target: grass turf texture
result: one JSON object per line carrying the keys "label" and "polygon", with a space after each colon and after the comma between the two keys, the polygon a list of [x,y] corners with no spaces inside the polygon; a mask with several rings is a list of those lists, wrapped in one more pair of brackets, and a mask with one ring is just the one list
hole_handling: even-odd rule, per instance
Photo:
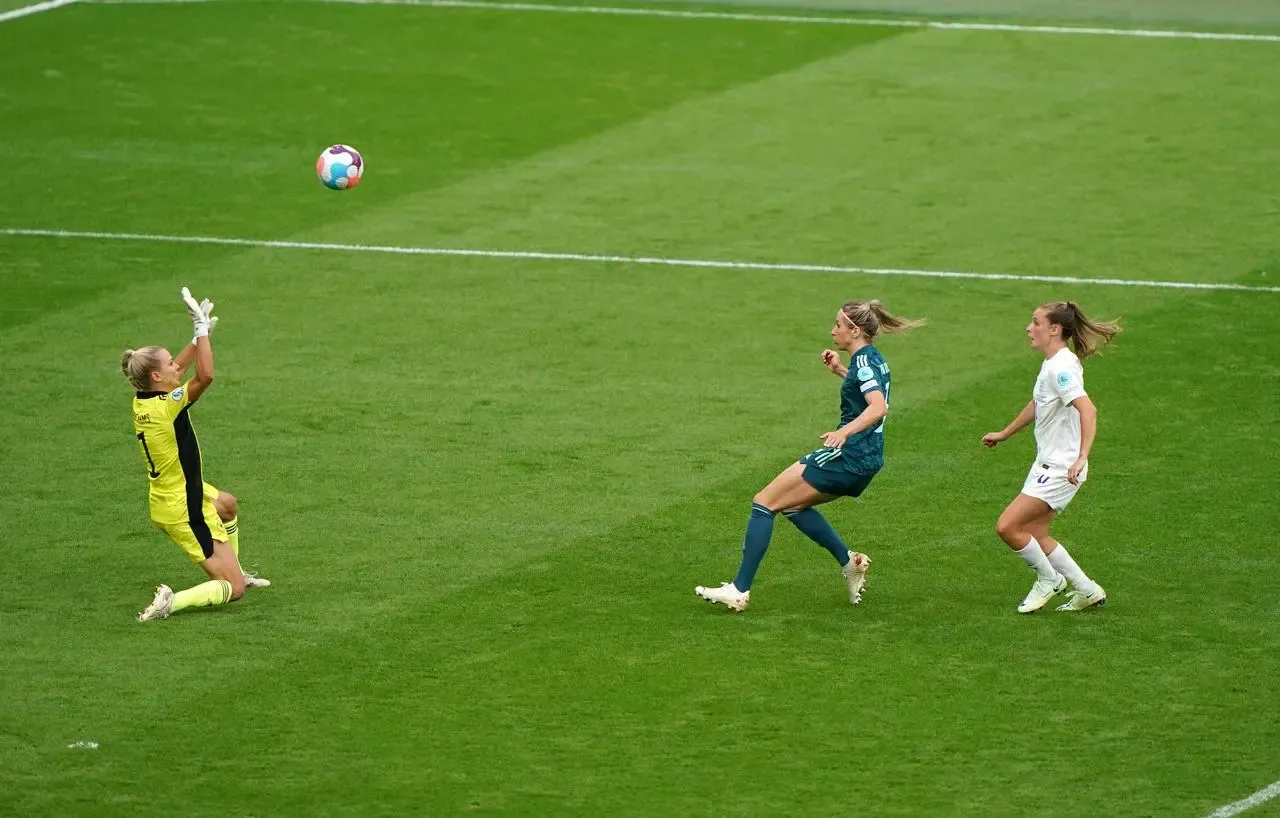
{"label": "grass turf texture", "polygon": [[[1048,23],[1118,25],[1131,28],[1174,27],[1244,28],[1262,33],[1280,27],[1280,8],[1267,0],[1220,0],[1211,4],[1196,0],[1025,0],[793,0],[751,0],[747,2],[728,2],[721,4],[729,7],[754,6],[768,8],[792,7],[808,11],[849,12],[872,15],[914,15],[932,18],[1007,18],[1012,22],[1042,24]],[[716,6],[715,0],[700,1],[695,6]],[[608,5],[590,0],[581,0],[581,5]]]}
{"label": "grass turf texture", "polygon": [[[14,814],[451,814],[820,815],[1071,814],[1076,803],[1128,815],[1200,815],[1272,782],[1279,774],[1277,559],[1265,538],[1276,526],[1277,295],[311,253],[0,237],[1,541],[11,580],[0,598],[0,791]],[[0,117],[12,155],[0,225],[509,249],[538,249],[1274,284],[1280,157],[1276,46],[879,30],[414,9],[228,3],[177,7],[73,7],[0,26]],[[278,584],[228,608],[141,627],[131,620],[156,582],[189,585],[199,576],[145,519],[145,489],[116,360],[121,347],[185,341],[180,284],[219,302],[218,381],[195,413],[211,481],[241,497],[244,559]],[[865,605],[849,610],[830,558],[780,522],[748,615],[733,618],[694,599],[691,586],[731,577],[751,494],[834,423],[837,382],[817,362],[835,306],[868,295],[932,326],[882,344],[896,375],[887,467],[863,500],[826,507],[838,530],[877,561]],[[1032,577],[990,531],[1031,461],[1029,434],[991,453],[977,444],[1023,404],[1039,362],[1020,337],[1032,305],[1066,295],[1129,329],[1086,373],[1102,419],[1091,479],[1057,532],[1113,599],[1097,616],[1013,614]],[[310,175],[314,153],[337,140],[364,150],[369,177],[351,193],[329,193]]]}

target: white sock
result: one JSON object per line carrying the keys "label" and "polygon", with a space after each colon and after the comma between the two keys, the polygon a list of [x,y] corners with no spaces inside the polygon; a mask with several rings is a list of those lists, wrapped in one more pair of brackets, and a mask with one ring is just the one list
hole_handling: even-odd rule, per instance
{"label": "white sock", "polygon": [[1095,592],[1098,586],[1086,575],[1070,555],[1064,545],[1059,543],[1056,549],[1048,556],[1048,560],[1052,567],[1065,576],[1072,585],[1080,592],[1089,595]]}
{"label": "white sock", "polygon": [[1021,549],[1015,552],[1020,557],[1036,572],[1039,579],[1052,582],[1056,580],[1058,572],[1045,555],[1036,539],[1032,536],[1029,543]]}

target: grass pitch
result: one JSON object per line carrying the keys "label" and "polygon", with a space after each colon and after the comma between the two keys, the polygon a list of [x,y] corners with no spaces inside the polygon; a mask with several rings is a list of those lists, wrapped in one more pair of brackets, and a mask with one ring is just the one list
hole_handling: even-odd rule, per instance
{"label": "grass pitch", "polygon": [[[1280,777],[1277,513],[1280,294],[458,257],[427,257],[0,235],[0,543],[9,578],[0,597],[0,812],[21,815],[846,815],[1203,815]],[[1280,45],[321,4],[230,2],[155,6],[78,5],[0,25],[0,110],[8,159],[0,226],[490,250],[529,250],[1275,286],[1280,266],[1280,84]],[[132,620],[157,582],[191,585],[201,576],[146,520],[146,490],[117,361],[122,347],[187,340],[181,285],[218,302],[217,381],[194,413],[211,482],[240,497],[243,561],[277,583],[228,608],[141,626]],[[876,560],[865,604],[850,610],[830,557],[780,522],[746,616],[730,616],[695,599],[692,586],[732,577],[751,495],[836,422],[838,382],[817,363],[836,306],[868,296],[931,326],[880,344],[895,372],[886,468],[864,498],[824,508],[848,542]],[[1085,373],[1101,419],[1089,482],[1055,531],[1112,598],[1096,615],[1014,614],[1032,578],[991,531],[1033,456],[1029,432],[991,453],[978,444],[1024,404],[1040,362],[1021,334],[1035,304],[1064,296],[1128,329]],[[353,192],[327,192],[311,174],[315,153],[339,140],[364,151],[368,176]]]}

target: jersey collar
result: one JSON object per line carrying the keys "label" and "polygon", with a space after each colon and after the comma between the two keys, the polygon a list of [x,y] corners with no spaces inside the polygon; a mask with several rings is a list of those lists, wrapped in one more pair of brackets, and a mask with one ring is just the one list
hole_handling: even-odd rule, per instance
{"label": "jersey collar", "polygon": [[164,390],[159,391],[139,391],[135,394],[138,399],[146,399],[161,396],[167,394]]}

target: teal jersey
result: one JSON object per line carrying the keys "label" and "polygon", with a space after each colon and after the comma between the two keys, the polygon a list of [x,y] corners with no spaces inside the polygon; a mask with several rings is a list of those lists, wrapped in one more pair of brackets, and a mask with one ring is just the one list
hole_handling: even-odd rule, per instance
{"label": "teal jersey", "polygon": [[[878,391],[883,395],[887,406],[890,393],[890,369],[880,352],[873,346],[869,345],[858,350],[851,362],[841,387],[841,410],[840,427],[845,426],[863,413],[868,407],[867,394]],[[843,446],[841,458],[847,469],[864,474],[874,473],[883,467],[884,457],[884,445],[883,441],[884,419],[871,427],[849,437]]]}

